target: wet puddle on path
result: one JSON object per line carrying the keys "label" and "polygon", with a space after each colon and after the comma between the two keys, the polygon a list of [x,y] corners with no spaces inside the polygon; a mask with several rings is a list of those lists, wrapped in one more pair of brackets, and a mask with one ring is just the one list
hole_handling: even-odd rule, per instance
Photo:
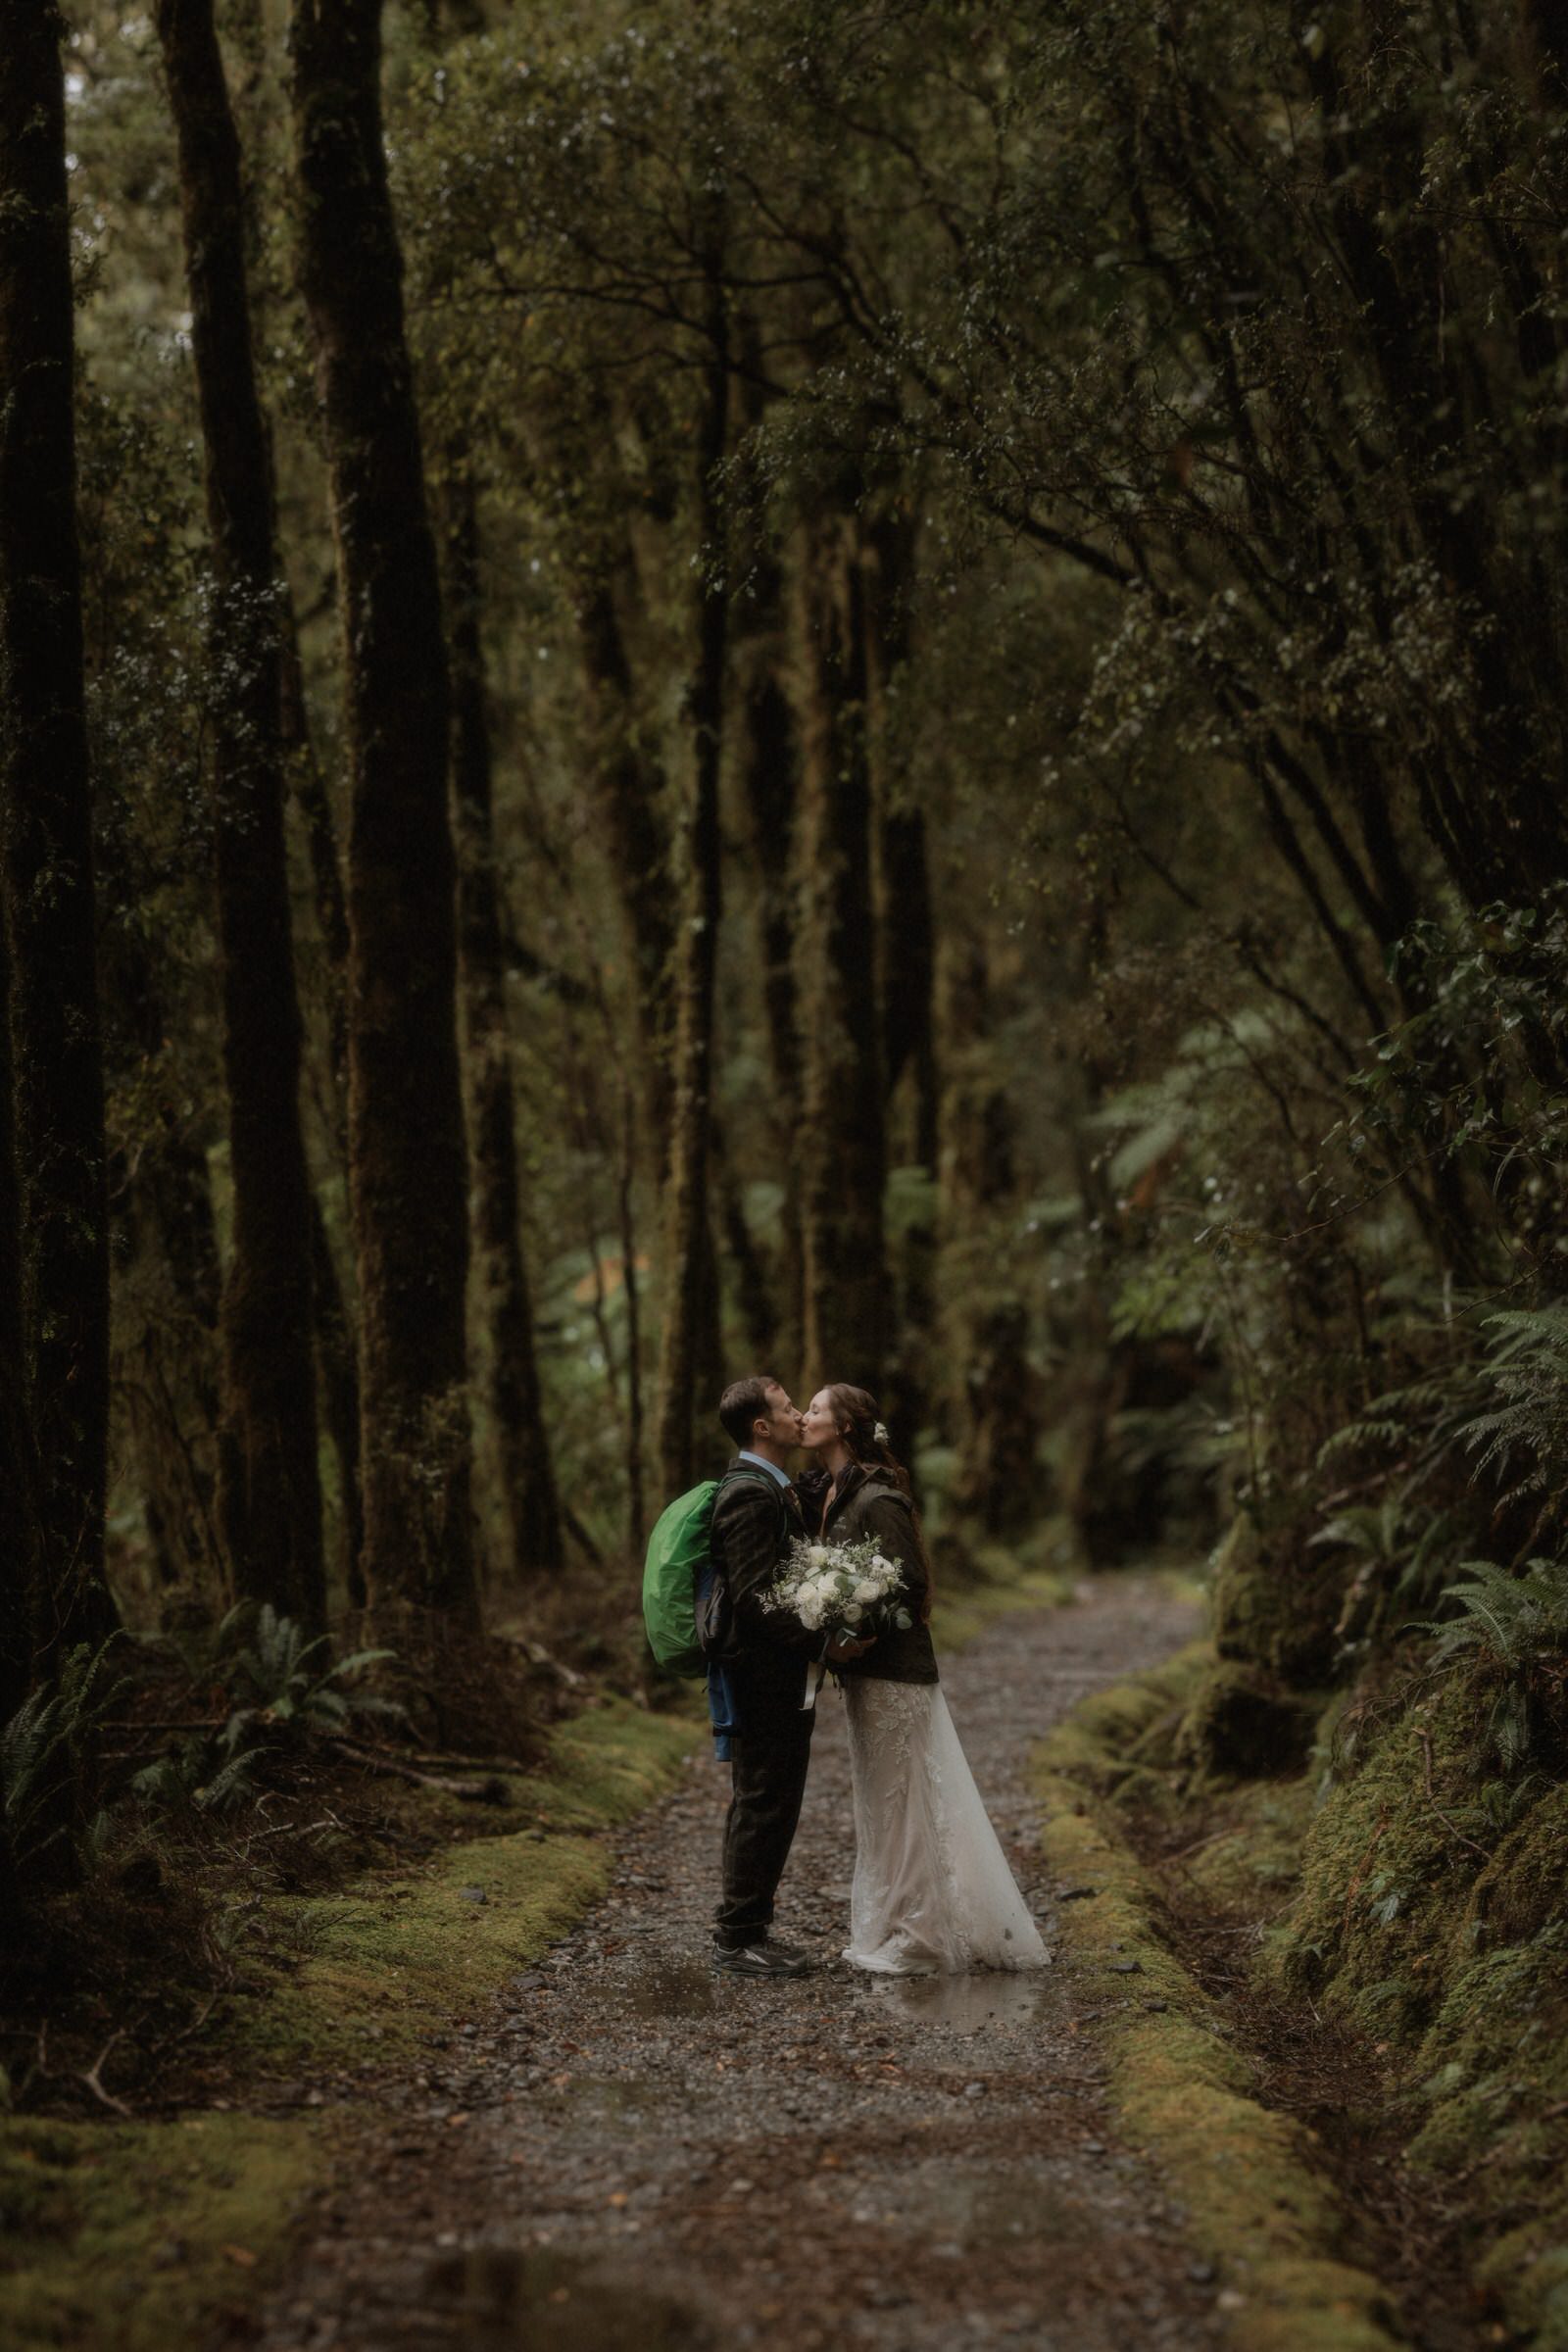
{"label": "wet puddle on path", "polygon": [[702,2352],[713,2339],[700,2315],[677,2297],[659,2292],[637,2278],[616,2277],[567,2255],[490,2247],[444,2255],[428,2265],[416,2305],[433,2342],[464,2352]]}
{"label": "wet puddle on path", "polygon": [[[940,2027],[967,2034],[990,2027],[1018,2031],[1038,2026],[1060,2005],[1049,1969],[1016,1973],[988,1972],[958,1977],[916,1975],[868,1979],[845,1973],[843,1980],[847,1991],[900,2025]],[[666,2023],[710,2017],[744,2007],[757,1996],[751,1986],[735,1986],[715,1975],[705,1952],[690,1956],[651,1958],[621,1972],[610,1986],[612,1997],[635,2016]],[[768,1988],[771,2001],[808,1997],[803,1987],[782,1984]]]}
{"label": "wet puddle on path", "polygon": [[889,1980],[885,1990],[879,1987],[873,1998],[903,2020],[971,2034],[993,2027],[1015,2032],[1040,2026],[1058,2004],[1059,1997],[1047,1970],[1013,1975],[988,1974],[958,1977],[912,1977]]}

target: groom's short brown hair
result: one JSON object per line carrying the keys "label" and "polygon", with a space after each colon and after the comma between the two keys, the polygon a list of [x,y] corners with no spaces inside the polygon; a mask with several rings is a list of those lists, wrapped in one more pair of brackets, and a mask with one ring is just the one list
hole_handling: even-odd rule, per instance
{"label": "groom's short brown hair", "polygon": [[723,1392],[718,1403],[718,1419],[726,1434],[739,1449],[746,1446],[753,1433],[753,1425],[757,1418],[769,1418],[768,1392],[781,1386],[773,1375],[753,1375],[731,1383]]}

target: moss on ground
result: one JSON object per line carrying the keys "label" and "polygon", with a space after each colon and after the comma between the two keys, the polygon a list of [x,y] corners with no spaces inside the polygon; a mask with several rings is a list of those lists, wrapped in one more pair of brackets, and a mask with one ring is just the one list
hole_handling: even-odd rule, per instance
{"label": "moss on ground", "polygon": [[603,1834],[657,1796],[705,1732],[691,1714],[663,1715],[611,1700],[555,1732],[546,1769],[514,1786],[531,1820],[527,1830],[476,1837],[473,1809],[466,1808],[467,1836],[454,1839],[416,1875],[402,1870],[371,1876],[337,1893],[268,1901],[263,1924],[293,1967],[258,1998],[237,2003],[224,2038],[253,2067],[295,2076],[410,2048],[443,2020],[475,2007],[582,1915],[604,1889],[611,1865]]}
{"label": "moss on ground", "polygon": [[[1388,2352],[1398,2341],[1385,2291],[1371,2275],[1344,2259],[1347,2223],[1306,2129],[1262,2105],[1251,2062],[1228,2039],[1227,2021],[1159,1932],[1163,1897],[1119,1829],[1116,1803],[1140,1789],[1127,1759],[1167,1740],[1212,1662],[1212,1650],[1200,1642],[1153,1671],[1089,1698],[1036,1752],[1036,1787],[1045,1811],[1043,1849],[1061,1883],[1094,1890],[1059,1907],[1068,1949],[1099,1996],[1123,1999],[1104,2019],[1114,2102],[1131,2141],[1151,2152],[1186,2211],[1188,2233],[1241,2300],[1233,2314],[1235,2340],[1250,2352]],[[1169,1786],[1150,1765],[1142,1778]]]}
{"label": "moss on ground", "polygon": [[[612,1700],[555,1731],[544,1769],[513,1784],[530,1827],[482,1836],[493,1818],[432,1794],[428,1825],[450,1840],[421,1868],[379,1871],[333,1894],[270,1900],[264,1925],[296,1963],[280,1982],[239,2002],[215,2043],[231,2065],[234,2101],[283,2073],[300,2079],[405,2049],[433,2028],[492,1998],[512,1972],[570,1927],[606,1886],[611,1860],[602,1835],[665,1789],[705,1732],[694,1714],[657,1715]],[[281,2258],[303,2200],[328,2176],[336,2125],[329,2109],[279,2119],[213,2110],[154,2124],[0,2119],[0,2339],[24,2352],[154,2352],[200,2342],[226,2313],[241,2314]]]}
{"label": "moss on ground", "polygon": [[1476,1761],[1483,1748],[1484,1702],[1460,1676],[1449,1676],[1433,1690],[1415,1687],[1360,1719],[1349,1709],[1339,1726],[1348,1757],[1311,1818],[1302,1842],[1300,1890],[1269,1947],[1274,1981],[1304,1990],[1394,2050],[1405,2089],[1411,2127],[1408,2161],[1433,2173],[1460,2217],[1476,2278],[1543,2352],[1568,2352],[1568,1788],[1541,1778],[1494,1784],[1494,1802],[1514,1816],[1500,1831],[1490,1822]]}
{"label": "moss on ground", "polygon": [[[1319,1702],[1312,1760],[1290,1778],[1228,1780],[1214,1771],[1213,1743],[1192,1736],[1219,1690],[1265,1670],[1197,1644],[1159,1670],[1089,1700],[1039,1751],[1049,1852],[1061,1876],[1101,1888],[1095,1899],[1062,1906],[1069,1945],[1110,1990],[1115,1962],[1138,1958],[1143,1972],[1111,2030],[1117,2099],[1125,2118],[1170,2172],[1213,2259],[1253,2242],[1244,2334],[1248,2345],[1371,2342],[1386,2321],[1372,2282],[1340,2275],[1333,2213],[1286,2184],[1316,2178],[1310,2135],[1259,2108],[1201,1993],[1160,1934],[1164,1899],[1259,1930],[1254,1984],[1285,2002],[1311,2000],[1373,2045],[1395,2078],[1393,2110],[1410,2169],[1429,2172],[1478,2288],[1538,2352],[1568,2352],[1568,1786],[1543,1773],[1505,1775],[1488,1758],[1491,1692],[1458,1673],[1435,1679],[1376,1665],[1355,1688]],[[1173,1864],[1146,1871],[1119,1831],[1128,1807],[1156,1823]],[[1261,1571],[1250,1540],[1230,1560],[1232,1650],[1241,1599]]]}
{"label": "moss on ground", "polygon": [[1124,1803],[1135,1801],[1162,1811],[1175,1800],[1168,1776],[1154,1769],[1152,1760],[1180,1724],[1196,1680],[1212,1655],[1207,1642],[1190,1644],[1151,1671],[1089,1696],[1048,1736],[1038,1754],[1042,1771],[1072,1778],[1099,1795]]}
{"label": "moss on ground", "polygon": [[1314,1812],[1315,1798],[1311,1776],[1305,1774],[1294,1780],[1255,1782],[1226,1793],[1224,1826],[1210,1834],[1184,1859],[1183,1868],[1214,1909],[1250,1914],[1270,1911],[1298,1885],[1303,1841]]}
{"label": "moss on ground", "polygon": [[304,2200],[319,2179],[322,2134],[306,2118],[278,2122],[238,2114],[203,2114],[159,2124],[78,2124],[13,2118],[0,2123],[0,2327],[13,2352],[70,2347],[70,2352],[168,2352],[171,2346],[197,2345],[227,2312],[241,2312],[275,2262]]}
{"label": "moss on ground", "polygon": [[1213,1555],[1211,1596],[1214,1646],[1220,1659],[1256,1667],[1295,1688],[1327,1682],[1337,1644],[1335,1629],[1341,1597],[1342,1574],[1331,1552],[1304,1545],[1294,1523],[1264,1530],[1248,1511],[1238,1515]]}

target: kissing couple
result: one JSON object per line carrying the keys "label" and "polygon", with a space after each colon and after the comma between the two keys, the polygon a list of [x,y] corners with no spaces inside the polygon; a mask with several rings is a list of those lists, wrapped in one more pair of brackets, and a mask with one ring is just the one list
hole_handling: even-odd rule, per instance
{"label": "kissing couple", "polygon": [[[850,1745],[856,1848],[847,1959],[861,1969],[896,1976],[1042,1966],[1047,1956],[986,1813],[945,1703],[929,1625],[932,1578],[905,1468],[895,1459],[874,1398],[861,1388],[834,1382],[818,1390],[802,1413],[776,1379],[755,1376],[732,1383],[721,1396],[717,1418],[737,1449],[714,1497],[709,1549],[728,1601],[724,1641],[710,1665],[709,1691],[719,1754],[732,1764],[732,1794],[725,1829],[712,1966],[724,1974],[764,1980],[808,1974],[810,1956],[770,1936],[774,1900],[801,1813],[822,1661],[843,1679]],[[900,1572],[901,1624],[864,1641],[813,1630],[766,1598],[799,1542],[843,1545],[868,1540]],[[812,1465],[792,1478],[790,1460],[804,1446]]]}

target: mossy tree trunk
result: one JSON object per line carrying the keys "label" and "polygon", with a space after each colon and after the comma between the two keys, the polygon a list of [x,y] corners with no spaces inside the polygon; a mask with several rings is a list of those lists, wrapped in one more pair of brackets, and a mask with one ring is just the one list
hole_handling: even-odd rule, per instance
{"label": "mossy tree trunk", "polygon": [[[0,922],[0,1723],[8,1720],[24,1699],[30,1679],[33,1604],[40,1555],[35,1458],[22,1372],[24,1353],[22,1307],[23,1257],[20,1194],[12,1113],[9,1006],[10,996],[5,925]],[[0,1851],[0,1884],[5,1870],[5,1855]]]}
{"label": "mossy tree trunk", "polygon": [[[348,1028],[347,1002],[350,933],[335,824],[304,697],[293,600],[286,609],[283,730],[294,798],[306,827],[318,929],[324,964],[330,1090],[330,1128],[339,1166],[347,1170]],[[313,1296],[318,1391],[323,1421],[336,1458],[338,1477],[338,1567],[349,1602],[355,1609],[364,1606],[364,1519],[360,1465],[360,1392],[354,1320],[341,1278],[318,1190],[311,1201]]]}
{"label": "mossy tree trunk", "polygon": [[956,1413],[958,1460],[952,1495],[956,1506],[989,1533],[1006,1537],[1024,1532],[1037,1513],[1041,1497],[1035,1459],[1041,1425],[1041,1387],[1028,1358],[1028,1311],[998,1286],[995,1265],[1000,1221],[1016,1187],[1016,1121],[995,1037],[996,1013],[987,956],[980,940],[952,939],[946,946],[941,970],[941,1028],[944,1075],[940,1139],[940,1217],[945,1294],[953,1303],[945,1331]]}
{"label": "mossy tree trunk", "polygon": [[365,1574],[369,1607],[389,1622],[410,1607],[476,1622],[466,1345],[466,1161],[456,1026],[455,860],[447,807],[449,686],[436,563],[404,314],[401,256],[390,200],[380,117],[380,0],[295,0],[292,94],[299,174],[302,281],[316,347],[338,559],[351,768],[349,870],[350,1185],[360,1300]]}
{"label": "mossy tree trunk", "polygon": [[802,920],[797,945],[797,988],[805,1041],[801,1141],[805,1382],[849,1381],[880,1394],[890,1333],[884,1220],[886,1138],[872,878],[873,796],[867,746],[864,584],[853,528],[837,516],[818,522],[806,536],[795,582],[801,751]]}
{"label": "mossy tree trunk", "polygon": [[709,1223],[710,1139],[715,981],[721,896],[719,783],[723,729],[729,589],[719,470],[726,447],[728,384],[726,311],[716,264],[710,262],[708,304],[710,349],[698,449],[700,544],[705,575],[699,598],[697,664],[690,701],[693,752],[691,797],[684,831],[683,917],[677,946],[673,1082],[662,1251],[663,1312],[659,1374],[656,1449],[663,1490],[672,1494],[691,1483],[695,1453],[694,1414],[699,1381],[716,1377],[716,1269]]}
{"label": "mossy tree trunk", "polygon": [[480,625],[480,557],[477,496],[466,451],[454,452],[445,493],[447,576],[454,692],[453,777],[457,836],[460,965],[466,1035],[480,1302],[488,1347],[489,1401],[499,1474],[512,1539],[512,1567],[519,1580],[558,1575],[564,1564],[562,1517],[538,1377],[530,1282],[522,1246],[521,1196],[506,985],[506,962],[494,828],[492,760]]}
{"label": "mossy tree trunk", "polygon": [[747,647],[741,702],[742,774],[750,817],[756,938],[770,1084],[769,1124],[773,1155],[784,1196],[775,1231],[772,1350],[779,1364],[793,1363],[799,1354],[802,1329],[802,1246],[799,1194],[791,1175],[802,1095],[802,1062],[794,963],[796,916],[792,853],[797,819],[799,748],[794,712],[782,673],[785,656],[782,577],[776,567],[761,558],[753,568],[760,617]]}
{"label": "mossy tree trunk", "polygon": [[[140,1497],[159,1618],[167,1626],[205,1621],[228,1580],[217,1524],[218,1452],[222,1416],[220,1327],[221,1277],[207,1149],[212,1117],[209,1103],[177,1080],[170,1046],[177,1028],[159,942],[141,921],[108,918],[102,927],[99,979],[106,1012],[106,1082],[111,1102],[120,1088],[131,1087],[140,1115],[107,1165],[114,1293],[110,1388],[123,1418]],[[146,868],[119,824],[99,836],[98,881],[105,908],[134,909],[146,888]]]}
{"label": "mossy tree trunk", "polygon": [[872,774],[875,914],[881,1040],[890,1158],[896,1166],[918,1169],[922,1180],[916,1203],[905,1218],[897,1249],[898,1339],[888,1368],[885,1402],[895,1451],[906,1461],[926,1416],[934,1318],[939,1102],[934,1011],[935,937],[924,810],[906,790],[900,760],[896,698],[911,650],[910,603],[917,532],[911,518],[895,513],[876,521],[866,535],[863,611],[866,644],[868,756]]}
{"label": "mossy tree trunk", "polygon": [[215,578],[212,659],[225,689],[215,715],[215,843],[225,1078],[233,1199],[232,1250],[222,1299],[225,1439],[220,1454],[219,1518],[237,1592],[318,1630],[325,1621],[325,1598],[313,1347],[312,1204],[299,1104],[302,1028],[295,980],[284,829],[285,758],[282,733],[285,636],[268,436],[256,375],[248,301],[241,160],[210,0],[158,0],[157,24],[177,137],[183,222]]}
{"label": "mossy tree trunk", "polygon": [[30,1445],[39,1469],[40,1557],[32,1647],[41,1665],[77,1641],[101,1639],[116,1622],[104,1576],[104,1506],[107,1453],[109,1268],[103,1078],[84,682],[74,408],[74,323],[60,18],[47,0],[0,0],[0,854],[9,966],[11,1087],[20,1248],[20,1359]]}
{"label": "mossy tree trunk", "polygon": [[[590,776],[619,906],[641,1067],[641,1092],[648,1150],[660,1165],[667,1154],[671,1101],[676,932],[665,808],[667,785],[662,760],[640,712],[624,630],[608,569],[583,590],[577,612],[591,724]],[[630,569],[629,548],[622,568]]]}

